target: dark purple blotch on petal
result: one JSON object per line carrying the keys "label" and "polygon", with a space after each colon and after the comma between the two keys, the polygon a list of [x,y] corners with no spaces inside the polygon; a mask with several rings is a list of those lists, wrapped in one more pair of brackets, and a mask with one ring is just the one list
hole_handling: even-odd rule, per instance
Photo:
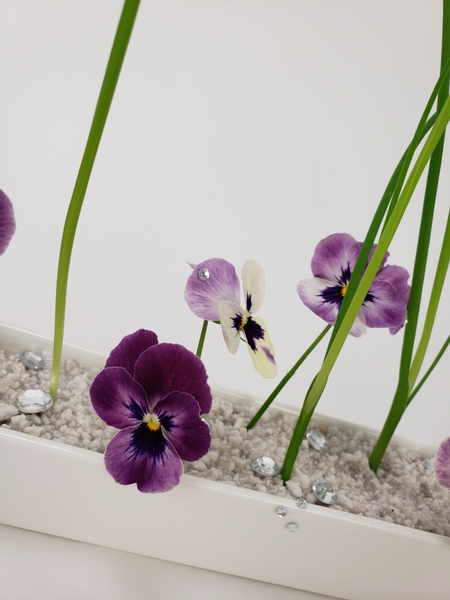
{"label": "dark purple blotch on petal", "polygon": [[2,255],[6,250],[16,230],[16,226],[13,206],[7,195],[0,189],[0,255]]}
{"label": "dark purple blotch on petal", "polygon": [[243,327],[245,334],[246,339],[251,349],[255,352],[257,351],[257,347],[255,341],[255,340],[264,339],[264,330],[259,323],[255,321],[249,316],[247,322]]}

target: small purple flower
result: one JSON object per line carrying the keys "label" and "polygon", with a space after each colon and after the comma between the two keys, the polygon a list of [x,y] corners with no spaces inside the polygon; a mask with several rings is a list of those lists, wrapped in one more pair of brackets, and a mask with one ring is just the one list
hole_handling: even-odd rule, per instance
{"label": "small purple flower", "polygon": [[241,272],[244,291],[245,308],[242,308],[238,302],[231,300],[224,300],[219,302],[218,306],[223,336],[228,349],[232,354],[236,353],[240,344],[241,336],[245,339],[247,347],[256,371],[266,378],[274,378],[277,372],[277,368],[274,356],[275,352],[265,324],[262,318],[253,315],[261,307],[265,293],[265,275],[261,266],[255,260],[248,260],[244,265]]}
{"label": "small purple flower", "polygon": [[450,488],[450,438],[448,438],[442,442],[437,451],[434,462],[434,470],[436,479],[439,484],[444,487]]}
{"label": "small purple flower", "polygon": [[[347,233],[331,235],[320,241],[315,250],[311,265],[314,277],[298,282],[297,291],[304,304],[328,323],[334,324],[362,245]],[[366,327],[377,328],[388,328],[391,334],[397,333],[404,325],[410,289],[408,282],[409,274],[403,267],[385,264],[389,255],[386,254],[349,334],[359,337],[366,332]]]}
{"label": "small purple flower", "polygon": [[6,250],[15,232],[16,228],[13,206],[7,195],[0,189],[0,255],[2,255]]}
{"label": "small purple flower", "polygon": [[106,363],[105,369],[96,376],[90,391],[92,404],[96,412],[107,425],[120,429],[106,447],[105,466],[116,482],[125,485],[136,483],[139,491],[152,493],[169,491],[177,485],[183,472],[182,460],[189,461],[198,460],[208,452],[211,439],[208,425],[199,417],[210,411],[212,398],[205,369],[201,360],[181,345],[158,342],[157,336],[153,332],[141,329],[125,337],[111,353]]}

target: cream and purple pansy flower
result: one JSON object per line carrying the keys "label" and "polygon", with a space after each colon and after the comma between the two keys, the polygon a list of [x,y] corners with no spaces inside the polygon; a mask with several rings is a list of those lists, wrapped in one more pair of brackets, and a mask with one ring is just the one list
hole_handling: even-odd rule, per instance
{"label": "cream and purple pansy flower", "polygon": [[13,206],[7,195],[0,189],[0,255],[2,255],[6,250],[15,232],[16,228]]}
{"label": "cream and purple pansy flower", "polygon": [[274,377],[277,371],[273,346],[263,320],[253,314],[261,307],[265,293],[265,275],[261,266],[255,260],[248,260],[244,265],[241,272],[244,291],[244,309],[240,304],[240,284],[233,265],[222,259],[210,259],[194,266],[186,286],[185,299],[190,308],[196,315],[205,320],[220,321],[225,342],[229,351],[235,355],[240,345],[241,338],[245,341],[255,368],[263,377],[270,378]]}
{"label": "cream and purple pansy flower", "polygon": [[211,439],[208,425],[201,419],[201,415],[210,412],[212,397],[203,363],[199,358],[182,346],[168,343],[158,343],[157,335],[150,331],[141,329],[125,337],[111,353],[106,363],[105,369],[96,376],[90,391],[92,404],[99,417],[109,425],[120,430],[107,445],[105,453],[105,466],[116,482],[127,485],[135,483],[141,492],[168,492],[177,485],[183,472],[183,461],[196,461],[208,452]]}
{"label": "cream and purple pansy flower", "polygon": [[433,467],[436,479],[439,484],[444,487],[450,488],[450,438],[448,438],[442,442],[439,447],[436,454]]}
{"label": "cream and purple pansy flower", "polygon": [[[315,250],[311,265],[311,269],[314,277],[302,280],[298,283],[297,291],[304,304],[328,323],[334,324],[349,282],[352,272],[361,249],[361,244],[348,234],[342,233],[331,235],[320,241]],[[397,333],[404,325],[410,289],[408,282],[409,274],[404,268],[394,265],[385,265],[389,254],[386,254],[354,323],[350,332],[352,336],[359,337],[366,332],[366,327],[375,328],[388,328],[391,334]]]}

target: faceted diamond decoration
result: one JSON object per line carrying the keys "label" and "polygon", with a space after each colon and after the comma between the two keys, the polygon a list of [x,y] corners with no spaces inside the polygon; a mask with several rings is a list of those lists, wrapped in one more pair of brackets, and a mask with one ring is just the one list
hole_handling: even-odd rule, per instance
{"label": "faceted diamond decoration", "polygon": [[19,357],[19,358],[26,368],[38,371],[42,369],[45,365],[45,361],[43,357],[38,353],[33,351],[28,350],[22,352]]}
{"label": "faceted diamond decoration", "polygon": [[306,435],[307,440],[310,446],[318,451],[323,451],[326,447],[326,439],[322,433],[318,431],[313,430],[309,430]]}
{"label": "faceted diamond decoration", "polygon": [[209,428],[211,431],[211,422],[208,415],[206,414],[202,414],[200,418]]}
{"label": "faceted diamond decoration", "polygon": [[291,522],[287,524],[286,527],[287,528],[289,532],[295,532],[298,530],[298,526],[296,523],[292,522]]}
{"label": "faceted diamond decoration", "polygon": [[199,278],[202,280],[206,280],[209,278],[210,274],[208,269],[206,268],[201,268],[199,271]]}
{"label": "faceted diamond decoration", "polygon": [[312,490],[317,499],[324,504],[331,505],[336,503],[338,498],[335,489],[331,484],[324,480],[320,480],[313,483]]}
{"label": "faceted diamond decoration", "polygon": [[287,508],[283,506],[278,506],[276,510],[276,514],[280,517],[285,517],[287,514]]}
{"label": "faceted diamond decoration", "polygon": [[270,477],[278,475],[281,469],[281,468],[274,460],[266,456],[261,457],[253,461],[252,466],[253,470],[259,475],[267,477]]}
{"label": "faceted diamond decoration", "polygon": [[433,464],[434,460],[431,458],[427,458],[422,461],[422,463],[423,467],[427,470],[433,471]]}
{"label": "faceted diamond decoration", "polygon": [[38,389],[31,389],[24,392],[15,399],[14,404],[19,411],[23,413],[27,413],[31,414],[45,411],[51,407],[53,403],[53,400],[50,394]]}
{"label": "faceted diamond decoration", "polygon": [[301,497],[295,500],[297,507],[301,508],[302,509],[306,509],[307,507],[307,502],[305,498]]}

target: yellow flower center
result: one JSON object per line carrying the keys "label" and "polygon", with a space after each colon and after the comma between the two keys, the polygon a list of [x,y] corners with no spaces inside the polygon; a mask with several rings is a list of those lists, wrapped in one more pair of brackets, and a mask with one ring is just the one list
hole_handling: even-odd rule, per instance
{"label": "yellow flower center", "polygon": [[341,289],[340,292],[340,293],[343,298],[346,294],[348,286],[347,284],[344,284]]}
{"label": "yellow flower center", "polygon": [[159,430],[161,426],[160,423],[158,416],[155,414],[148,414],[144,416],[143,421],[151,431],[155,431]]}

